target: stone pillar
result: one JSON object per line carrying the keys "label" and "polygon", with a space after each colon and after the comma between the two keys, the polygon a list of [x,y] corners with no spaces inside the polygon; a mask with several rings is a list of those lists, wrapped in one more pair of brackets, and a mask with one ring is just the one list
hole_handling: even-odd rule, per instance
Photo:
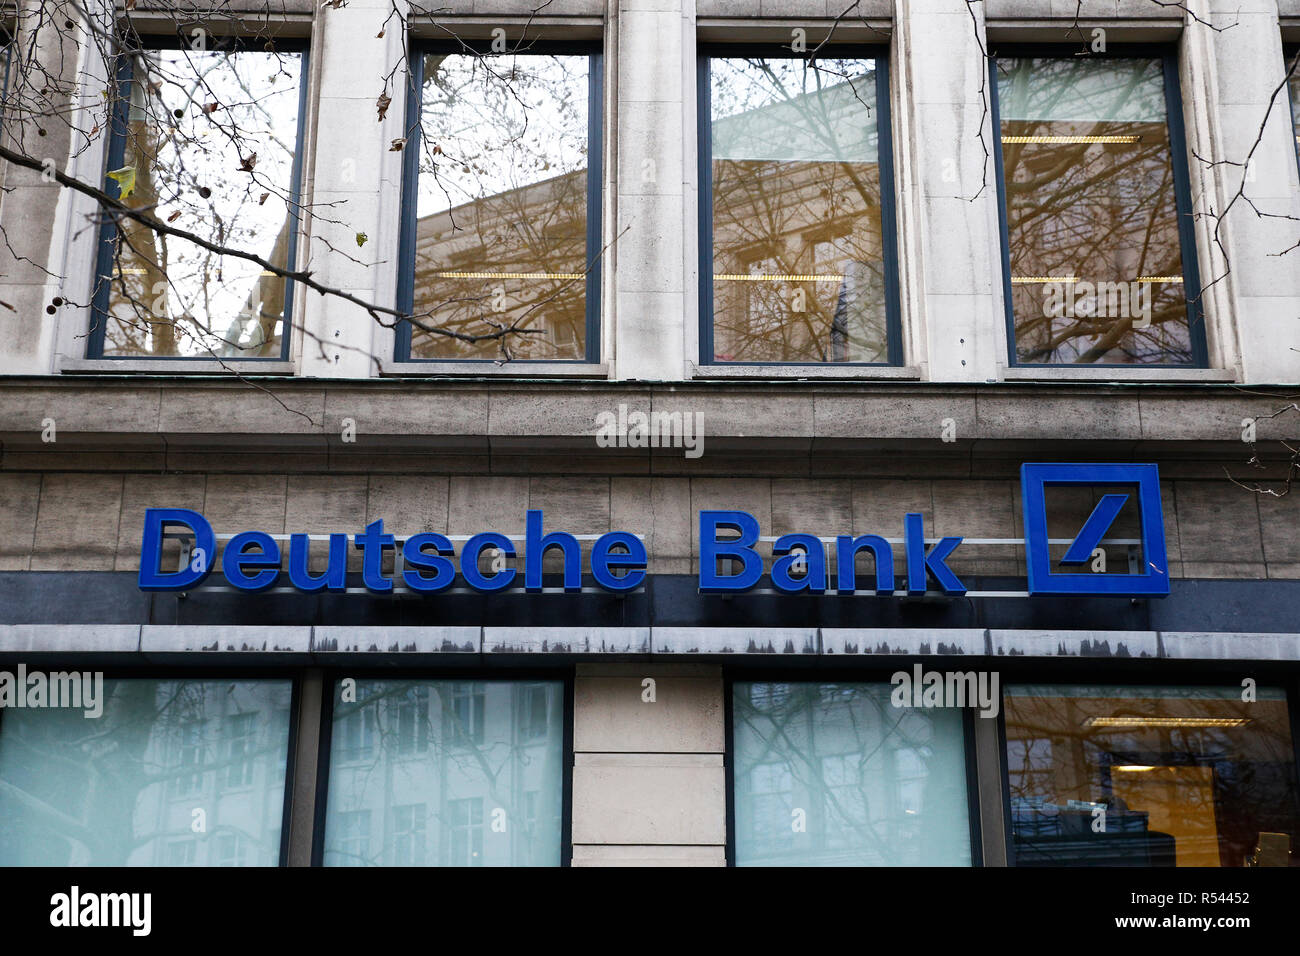
{"label": "stone pillar", "polygon": [[[1195,0],[1186,16],[1181,51],[1182,97],[1189,144],[1189,160],[1194,209],[1201,217],[1197,227],[1202,287],[1213,284],[1204,295],[1211,366],[1238,369],[1247,383],[1295,383],[1300,375],[1300,247],[1281,255],[1300,241],[1300,183],[1276,0]],[[1192,12],[1212,25],[1195,21]],[[1233,199],[1244,184],[1244,196]]]}
{"label": "stone pillar", "polygon": [[723,683],[720,668],[697,664],[578,664],[575,684],[572,832],[574,866],[650,865],[720,866],[725,864],[726,819],[725,746]]}
{"label": "stone pillar", "polygon": [[615,315],[612,361],[615,379],[680,380],[684,374],[686,322],[698,314],[694,278],[694,215],[687,210],[687,182],[694,184],[694,0],[615,0],[611,10],[615,70],[609,75],[616,89],[611,101],[614,114],[604,125],[613,135],[614,175],[607,200],[616,211],[602,275]]}
{"label": "stone pillar", "polygon": [[[904,320],[910,331],[908,338],[909,363],[921,365],[923,377],[933,381],[976,382],[998,379],[1006,361],[995,157],[986,59],[982,54],[984,31],[983,3],[969,6],[962,0],[896,0],[893,52],[894,104],[903,287]],[[989,156],[981,146],[981,131]]]}
{"label": "stone pillar", "polygon": [[[302,264],[322,283],[390,308],[395,304],[403,153],[390,150],[393,141],[405,136],[407,80],[403,23],[407,4],[388,0],[351,0],[345,7],[322,7],[316,14],[313,52],[319,61],[312,69],[312,89],[320,91],[314,125],[309,199],[312,205],[307,260]],[[393,361],[391,337],[364,309],[339,298],[299,289],[295,297],[296,324],[302,326],[301,373],[308,376],[369,377]],[[392,99],[381,122],[378,103],[381,93]],[[365,243],[358,246],[358,234],[365,234]]]}

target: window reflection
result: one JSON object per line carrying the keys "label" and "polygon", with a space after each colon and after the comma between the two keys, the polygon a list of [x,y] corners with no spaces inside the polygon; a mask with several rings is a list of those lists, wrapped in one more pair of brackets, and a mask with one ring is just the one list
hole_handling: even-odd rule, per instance
{"label": "window reflection", "polygon": [[358,680],[355,701],[344,701],[336,689],[323,862],[337,866],[551,866],[560,864],[563,766],[563,703],[561,682]]}
{"label": "window reflection", "polygon": [[837,865],[846,866],[969,865],[971,860],[961,711],[954,709],[897,708],[891,705],[889,684],[738,683],[733,686],[737,865]]}
{"label": "window reflection", "polygon": [[1189,301],[1198,291],[1186,287],[1161,58],[1001,58],[997,59],[997,93],[1000,118],[1016,361],[1025,364],[1090,364],[1188,365],[1198,361],[1189,326]]}
{"label": "window reflection", "polygon": [[1295,757],[1284,694],[1261,687],[1254,702],[1242,702],[1242,688],[1078,686],[1008,687],[1005,712],[1012,827],[1016,865],[1240,866],[1259,844],[1293,843],[1297,829]]}
{"label": "window reflection", "polygon": [[586,356],[587,271],[599,249],[587,249],[588,89],[592,58],[584,55],[512,55],[428,54],[424,58],[418,186],[413,316],[421,324],[469,337],[489,335],[504,329],[517,330],[504,338],[466,341],[413,326],[410,356],[416,359],[470,359],[581,360]]}
{"label": "window reflection", "polygon": [[[255,49],[209,51],[153,49],[132,58],[122,92],[127,99],[125,136],[112,151],[106,190],[115,197],[129,191],[123,202],[218,244],[254,252],[280,268],[289,268],[295,244],[294,165],[297,149],[302,54]],[[282,356],[289,298],[285,280],[247,260],[218,255],[192,243],[123,219],[112,243],[110,260],[100,281],[104,356],[275,358]]]}
{"label": "window reflection", "polygon": [[[188,681],[132,679],[104,681],[105,709],[100,719],[87,720],[80,709],[5,709],[0,736],[0,865],[79,866],[238,865],[278,865],[284,804],[284,761],[289,744],[290,681]],[[202,811],[203,830],[195,833],[196,811]]]}
{"label": "window reflection", "polygon": [[888,362],[884,256],[877,129],[875,61],[851,59],[808,60],[800,57],[724,58],[710,59],[713,265],[713,359],[720,362],[877,363]]}

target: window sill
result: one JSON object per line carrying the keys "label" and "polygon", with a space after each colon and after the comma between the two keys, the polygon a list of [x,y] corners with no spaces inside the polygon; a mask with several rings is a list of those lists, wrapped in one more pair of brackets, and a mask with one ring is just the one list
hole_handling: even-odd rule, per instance
{"label": "window sill", "polygon": [[1095,382],[1149,382],[1154,383],[1175,382],[1207,382],[1212,383],[1237,382],[1236,372],[1224,369],[1184,368],[1102,367],[1045,367],[1009,367],[1003,370],[1003,381],[1027,381],[1050,382],[1072,381]]}
{"label": "window sill", "polygon": [[901,366],[831,366],[797,365],[703,365],[691,362],[689,367],[692,380],[725,379],[779,379],[884,380],[920,380],[920,371],[917,367]]}
{"label": "window sill", "polygon": [[60,363],[60,372],[67,374],[100,373],[135,374],[201,374],[231,377],[238,375],[262,375],[291,376],[297,373],[293,362],[279,359],[258,360],[240,359],[158,359],[154,358],[88,359],[64,357]]}
{"label": "window sill", "polygon": [[517,378],[571,378],[608,379],[609,369],[605,363],[575,363],[518,361],[499,364],[493,361],[460,362],[386,362],[380,373],[383,377],[452,377],[473,378],[494,377]]}

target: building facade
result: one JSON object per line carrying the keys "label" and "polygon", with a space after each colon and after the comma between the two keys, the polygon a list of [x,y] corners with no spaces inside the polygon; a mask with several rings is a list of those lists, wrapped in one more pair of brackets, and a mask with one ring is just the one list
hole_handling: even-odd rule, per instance
{"label": "building facade", "polygon": [[[1,137],[10,151],[0,203],[0,441],[0,750],[0,863],[68,865],[1288,865],[1300,830],[1300,498],[1289,493],[1300,429],[1300,170],[1290,82],[1300,3],[863,0],[845,11],[829,0],[457,0],[433,13],[377,0],[320,5],[279,1],[218,15],[135,4],[128,19],[142,45],[109,68],[81,18],[12,19],[9,90],[31,86],[30,60],[88,77],[70,102],[119,104],[102,128],[48,128],[11,106]],[[213,229],[265,263],[212,252],[135,219],[96,216],[96,200],[41,171],[51,154],[57,169],[156,221]],[[195,52],[211,57],[202,94],[149,80],[185,68]],[[256,156],[221,150],[229,129],[260,142]]]}

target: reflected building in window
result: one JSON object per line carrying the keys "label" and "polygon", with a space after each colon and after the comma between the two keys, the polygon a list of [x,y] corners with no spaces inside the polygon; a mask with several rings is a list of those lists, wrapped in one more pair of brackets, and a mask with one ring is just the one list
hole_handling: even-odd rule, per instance
{"label": "reflected building in window", "polygon": [[355,701],[343,701],[341,684],[336,690],[323,863],[341,866],[553,866],[561,863],[561,817],[563,793],[563,686],[560,682],[436,681],[357,681]]}
{"label": "reflected building in window", "polygon": [[0,865],[83,866],[279,865],[291,689],[290,681],[235,680],[106,680],[104,715],[87,721],[80,709],[6,709],[0,751]]}

